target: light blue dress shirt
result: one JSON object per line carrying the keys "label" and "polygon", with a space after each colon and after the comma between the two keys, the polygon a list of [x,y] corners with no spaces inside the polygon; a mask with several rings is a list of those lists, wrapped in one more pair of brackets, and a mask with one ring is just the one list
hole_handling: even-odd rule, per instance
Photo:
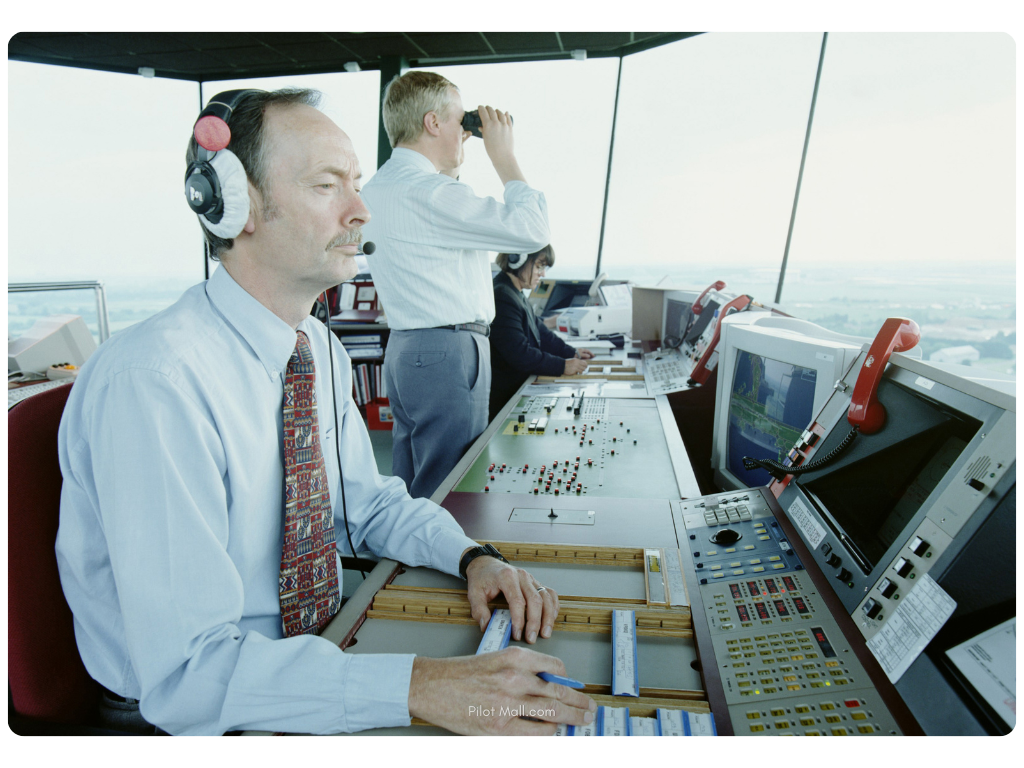
{"label": "light blue dress shirt", "polygon": [[476,196],[470,186],[437,172],[432,162],[422,154],[406,148],[395,148],[391,157],[364,186],[361,194],[372,216],[363,227],[364,240],[372,240],[377,247],[367,260],[388,319],[389,327],[396,330],[428,328],[479,321],[492,322],[495,312],[489,252],[534,252],[551,242],[545,196],[518,179],[504,185],[504,202]]}
{"label": "light blue dress shirt", "polygon": [[[347,655],[329,641],[313,635],[283,639],[278,583],[283,533],[282,407],[284,374],[297,340],[295,331],[241,288],[222,267],[207,282],[189,289],[174,306],[106,341],[84,366],[71,393],[59,430],[59,458],[64,479],[56,550],[63,589],[74,614],[76,637],[85,667],[98,682],[119,695],[140,699],[143,717],[171,733],[216,734],[243,728],[322,734],[409,724],[408,695],[413,655]],[[411,499],[400,479],[378,475],[365,425],[351,398],[351,364],[341,344],[332,337],[349,526],[355,547],[413,565],[425,565],[456,575],[461,552],[474,544],[446,511],[424,499]],[[316,362],[320,436],[335,517],[337,548],[348,552],[341,502],[326,328],[309,317],[298,326],[308,335]]]}

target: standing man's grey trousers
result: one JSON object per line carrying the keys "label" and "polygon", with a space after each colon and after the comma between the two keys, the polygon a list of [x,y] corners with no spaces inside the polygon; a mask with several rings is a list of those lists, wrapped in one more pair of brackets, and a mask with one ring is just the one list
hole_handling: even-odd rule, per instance
{"label": "standing man's grey trousers", "polygon": [[488,424],[488,407],[491,371],[489,342],[484,335],[464,330],[423,329],[391,332],[385,356],[384,372],[393,418],[393,474],[404,480],[411,496],[429,498]]}

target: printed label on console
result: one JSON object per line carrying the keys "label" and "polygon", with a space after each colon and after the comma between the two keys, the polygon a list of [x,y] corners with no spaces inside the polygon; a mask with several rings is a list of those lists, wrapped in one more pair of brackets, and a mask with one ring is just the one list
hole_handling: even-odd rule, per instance
{"label": "printed label on console", "polygon": [[814,518],[810,510],[802,499],[798,496],[789,507],[788,512],[790,519],[796,524],[803,534],[808,546],[812,549],[816,549],[825,536],[826,531]]}

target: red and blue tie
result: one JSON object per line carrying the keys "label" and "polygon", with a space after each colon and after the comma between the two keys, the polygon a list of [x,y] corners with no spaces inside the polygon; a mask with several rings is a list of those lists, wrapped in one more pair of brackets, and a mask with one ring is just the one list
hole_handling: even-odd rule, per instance
{"label": "red and blue tie", "polygon": [[279,583],[281,612],[285,637],[309,633],[318,634],[340,608],[340,595],[336,561],[335,532],[326,471],[320,444],[315,383],[315,364],[306,335],[299,330],[295,349],[289,361],[285,378],[283,408],[285,487],[285,515],[284,538]]}

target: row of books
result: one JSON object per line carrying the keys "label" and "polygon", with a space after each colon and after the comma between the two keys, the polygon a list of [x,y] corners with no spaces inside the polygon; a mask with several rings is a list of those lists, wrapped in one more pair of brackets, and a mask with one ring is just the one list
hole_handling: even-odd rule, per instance
{"label": "row of books", "polygon": [[342,335],[340,339],[349,356],[353,361],[360,360],[377,359],[382,358],[384,353],[381,334],[360,334]]}
{"label": "row of books", "polygon": [[387,397],[386,386],[383,374],[383,363],[363,363],[352,366],[353,384],[353,398],[357,405],[364,405],[376,399],[382,399]]}

